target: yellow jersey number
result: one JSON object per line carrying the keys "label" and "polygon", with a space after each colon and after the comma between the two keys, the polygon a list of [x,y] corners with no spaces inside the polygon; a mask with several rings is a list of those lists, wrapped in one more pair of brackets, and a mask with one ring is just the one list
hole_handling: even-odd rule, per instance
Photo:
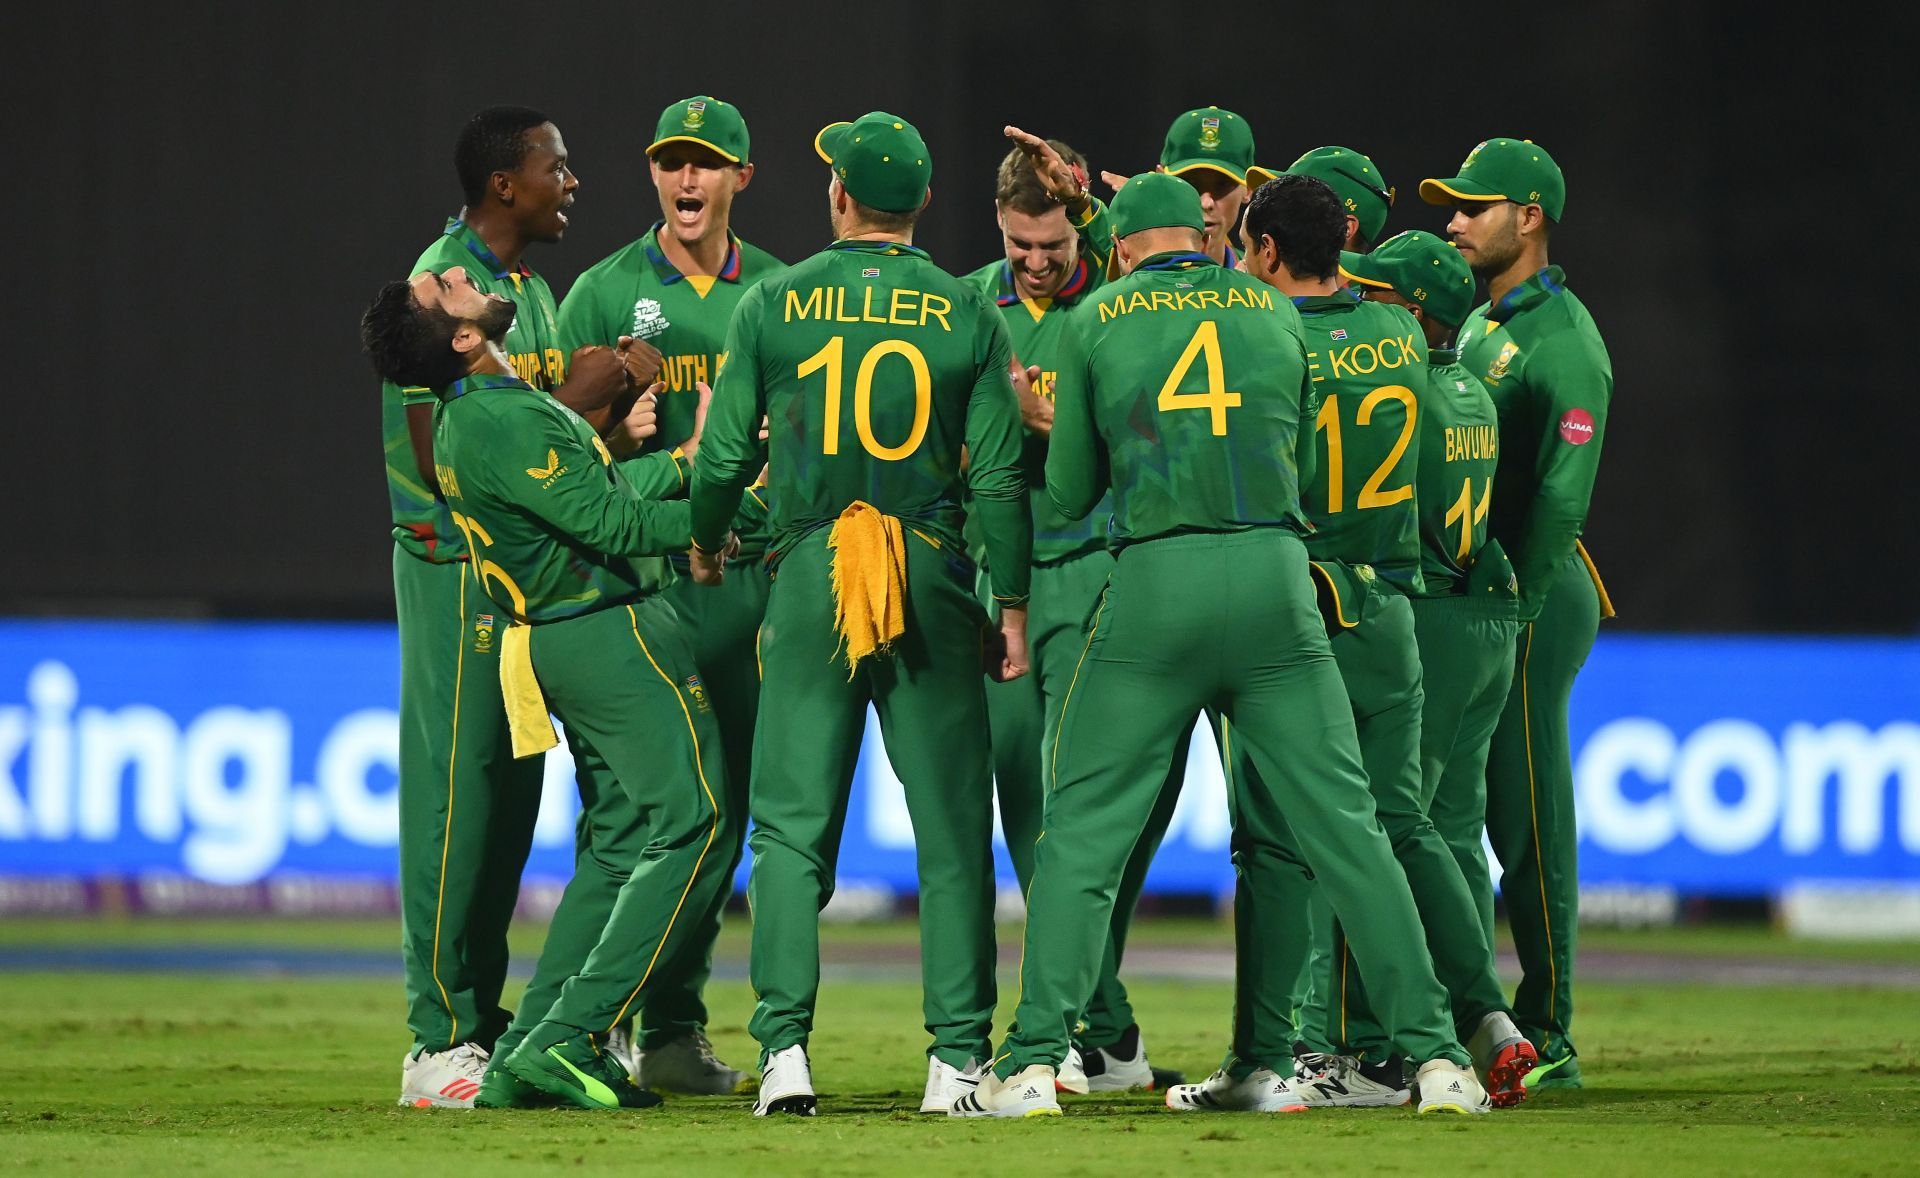
{"label": "yellow jersey number", "polygon": [[[1365,482],[1356,502],[1356,509],[1361,510],[1390,506],[1413,498],[1412,483],[1383,491],[1382,485],[1406,452],[1415,432],[1417,404],[1414,392],[1406,386],[1391,385],[1374,389],[1362,399],[1355,418],[1356,426],[1369,426],[1376,410],[1388,400],[1404,405],[1405,417],[1399,436],[1387,457]],[[1315,421],[1315,429],[1327,432],[1327,513],[1337,514],[1344,510],[1344,458],[1338,402],[1340,394],[1330,394],[1325,399]]]}
{"label": "yellow jersey number", "polygon": [[[1226,389],[1225,372],[1220,350],[1217,322],[1205,319],[1198,326],[1159,391],[1157,407],[1160,412],[1189,409],[1205,409],[1211,414],[1211,432],[1213,436],[1227,436],[1227,409],[1242,406],[1242,394]],[[1179,390],[1197,359],[1205,364],[1205,392],[1183,392]]]}
{"label": "yellow jersey number", "polygon": [[[859,438],[867,453],[883,461],[899,461],[914,455],[923,440],[930,420],[932,387],[931,371],[922,352],[913,343],[897,339],[879,341],[859,361],[854,382],[854,419]],[[874,435],[872,418],[873,380],[880,363],[889,356],[898,356],[909,366],[914,384],[914,420],[906,439],[896,446],[884,445]],[[824,368],[826,381],[822,451],[825,455],[838,455],[843,390],[845,338],[835,335],[824,347],[798,365],[797,376],[802,380]]]}

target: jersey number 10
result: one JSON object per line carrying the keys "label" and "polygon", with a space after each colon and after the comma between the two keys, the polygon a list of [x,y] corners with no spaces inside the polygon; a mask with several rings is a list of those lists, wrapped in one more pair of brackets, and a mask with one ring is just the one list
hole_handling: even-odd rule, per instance
{"label": "jersey number 10", "polygon": [[[854,394],[855,425],[864,449],[873,457],[886,461],[900,461],[914,454],[922,442],[930,419],[932,384],[930,369],[922,352],[910,342],[890,338],[873,345],[861,359],[856,372]],[[914,384],[914,419],[906,439],[898,446],[885,446],[874,436],[872,416],[873,382],[879,363],[888,356],[901,356],[910,368]],[[845,337],[835,335],[823,348],[799,364],[796,377],[803,379],[824,368],[827,375],[821,452],[827,455],[838,455],[843,390]]]}

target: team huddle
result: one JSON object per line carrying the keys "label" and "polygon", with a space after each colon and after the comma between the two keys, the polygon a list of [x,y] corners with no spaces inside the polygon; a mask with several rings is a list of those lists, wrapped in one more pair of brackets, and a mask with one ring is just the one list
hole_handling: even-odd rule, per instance
{"label": "team huddle", "polygon": [[[401,658],[400,881],[411,1033],[400,1103],[414,1106],[647,1108],[665,1091],[723,1095],[749,1086],[709,1044],[704,991],[733,876],[750,841],[752,1033],[762,1049],[753,1113],[812,1115],[818,1106],[808,1052],[820,979],[819,935],[869,707],[916,829],[926,1070],[922,1113],[1001,1117],[1059,1115],[1061,1094],[1158,1088],[1179,1112],[1418,1104],[1419,1112],[1482,1113],[1582,1079],[1571,1035],[1576,886],[1567,700],[1609,602],[1581,541],[1613,384],[1605,344],[1546,252],[1566,199],[1560,167],[1531,141],[1489,138],[1420,197],[1452,210],[1445,237],[1410,229],[1382,239],[1396,195],[1366,154],[1315,147],[1286,169],[1260,167],[1246,118],[1211,106],[1175,118],[1153,171],[1102,175],[1112,200],[1094,196],[1085,159],[1067,145],[1011,127],[995,190],[1005,256],[956,278],[912,242],[931,190],[932,152],[907,120],[878,111],[821,130],[833,244],[790,267],[737,237],[730,214],[755,175],[746,121],[734,106],[703,95],[667,106],[647,152],[662,219],[583,274],[560,303],[521,254],[563,235],[577,185],[558,128],[528,108],[491,107],[470,120],[454,150],[465,206],[404,279],[383,286],[362,319],[362,339],[382,380]],[[1220,1068],[1199,1084],[1153,1065],[1120,976],[1134,907],[1181,790],[1188,736],[1201,716],[1219,746],[1231,811],[1236,966],[1231,1038]],[[509,925],[539,806],[543,757],[564,732],[578,772],[576,864],[517,1012],[502,1008]],[[1018,1012],[996,1045],[994,794],[1027,909]],[[1495,851],[1523,979],[1511,1003],[1494,970],[1494,891],[1482,837]]]}

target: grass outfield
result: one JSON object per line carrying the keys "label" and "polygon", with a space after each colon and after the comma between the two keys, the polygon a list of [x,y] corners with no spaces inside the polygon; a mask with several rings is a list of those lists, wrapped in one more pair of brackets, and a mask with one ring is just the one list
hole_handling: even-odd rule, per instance
{"label": "grass outfield", "polygon": [[[1065,1119],[1008,1123],[952,1122],[915,1113],[925,1069],[909,925],[829,928],[829,968],[813,1051],[822,1115],[812,1120],[754,1120],[744,1099],[670,1098],[666,1107],[641,1113],[420,1111],[396,1108],[397,1064],[407,1045],[398,978],[263,976],[186,972],[13,972],[0,975],[0,1166],[50,1173],[225,1174],[571,1174],[659,1169],[672,1173],[880,1174],[1030,1170],[1043,1175],[1168,1173],[1202,1166],[1259,1169],[1354,1165],[1376,1174],[1570,1170],[1588,1174],[1913,1173],[1920,1168],[1920,989],[1585,983],[1579,1027],[1587,1089],[1542,1093],[1519,1110],[1471,1120],[1418,1118],[1406,1110],[1326,1111],[1282,1117],[1169,1113],[1154,1095],[1068,1099]],[[386,922],[151,921],[140,923],[12,920],[0,927],[0,948],[192,944],[385,949],[396,939]],[[1223,1050],[1230,996],[1225,983],[1150,977],[1131,986],[1156,1063],[1203,1076]],[[1758,932],[1716,930],[1688,946],[1686,934],[1587,936],[1582,948],[1655,949],[1805,961],[1803,949]],[[738,974],[745,943],[737,920],[723,943],[712,1033],[721,1056],[743,1066],[755,1056],[744,1028],[752,1000]],[[1221,949],[1226,930],[1210,922],[1144,923],[1136,936],[1141,948]],[[1820,959],[1912,961],[1914,950],[1913,946],[1822,948]]]}

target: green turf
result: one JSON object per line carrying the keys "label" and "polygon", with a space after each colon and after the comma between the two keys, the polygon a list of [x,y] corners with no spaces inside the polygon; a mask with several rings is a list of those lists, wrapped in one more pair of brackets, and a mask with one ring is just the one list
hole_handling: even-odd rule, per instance
{"label": "green turf", "polygon": [[[247,979],[199,974],[0,974],[0,1166],[41,1172],[226,1175],[659,1172],[787,1175],[822,1174],[1163,1174],[1206,1167],[1227,1174],[1348,1166],[1374,1173],[1699,1174],[1778,1172],[1836,1175],[1913,1172],[1920,1149],[1920,995],[1914,990],[1584,985],[1579,1030],[1588,1089],[1541,1094],[1520,1110],[1472,1120],[1417,1118],[1406,1110],[1328,1111],[1276,1118],[1168,1113],[1151,1093],[1123,1099],[1068,1098],[1066,1118],[1032,1123],[947,1122],[914,1113],[924,1072],[916,988],[908,981],[829,981],[813,1051],[823,1115],[811,1121],[752,1119],[745,1100],[672,1098],[665,1108],[641,1113],[413,1111],[394,1107],[399,1059],[407,1045],[395,980]],[[1156,1063],[1201,1075],[1216,1063],[1225,1039],[1228,991],[1220,982],[1141,981],[1133,989]],[[260,944],[392,944],[390,928],[315,922],[252,927]],[[751,1000],[742,982],[716,982],[714,1039],[722,1057],[744,1065],[754,1057],[744,1026]],[[245,924],[151,922],[123,930],[94,925],[92,942],[206,943]],[[829,929],[828,954],[845,959],[908,943],[910,927]],[[1221,944],[1217,927],[1143,925],[1137,944]],[[8,922],[0,938],[11,944],[59,942],[70,922]],[[1725,933],[1726,944],[1763,952],[1770,938]],[[737,927],[723,952],[738,951]]]}

